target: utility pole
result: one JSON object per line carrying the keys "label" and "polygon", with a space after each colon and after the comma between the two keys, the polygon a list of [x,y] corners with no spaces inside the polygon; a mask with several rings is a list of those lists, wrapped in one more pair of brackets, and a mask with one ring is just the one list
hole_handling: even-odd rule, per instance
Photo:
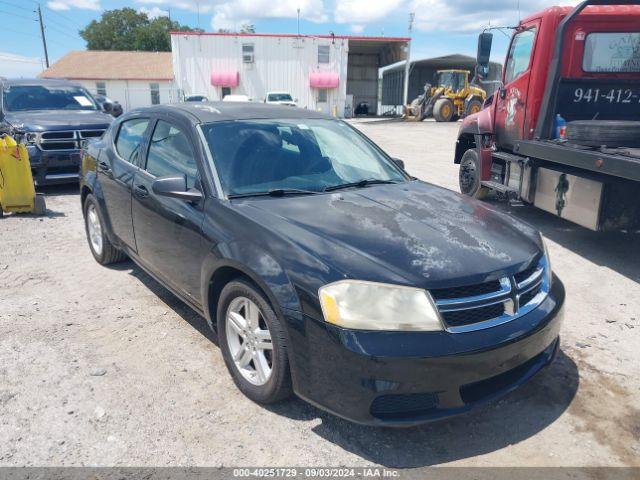
{"label": "utility pole", "polygon": [[404,74],[403,97],[403,105],[407,106],[408,102],[408,89],[409,85],[410,63],[411,37],[412,30],[415,14],[410,12],[409,17],[409,21],[408,32],[409,40],[407,43],[406,59],[405,66]]}
{"label": "utility pole", "polygon": [[300,9],[298,6],[297,11],[297,35],[300,36]]}
{"label": "utility pole", "polygon": [[49,68],[49,62],[47,46],[45,34],[43,21],[40,4],[38,2],[37,8],[37,12],[40,26],[41,36],[43,44],[44,52],[46,67]]}

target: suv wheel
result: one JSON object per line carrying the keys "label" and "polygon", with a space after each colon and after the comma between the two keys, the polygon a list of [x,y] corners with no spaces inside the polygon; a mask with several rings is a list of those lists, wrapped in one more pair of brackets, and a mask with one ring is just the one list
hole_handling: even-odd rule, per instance
{"label": "suv wheel", "polygon": [[85,229],[90,249],[96,261],[102,265],[106,265],[122,261],[126,258],[125,254],[113,246],[107,237],[105,231],[103,217],[97,202],[93,195],[88,195],[85,200],[84,207]]}
{"label": "suv wheel", "polygon": [[287,351],[287,342],[281,322],[262,293],[245,281],[237,280],[226,285],[220,295],[217,312],[217,328],[220,347],[227,367],[236,385],[247,397],[256,402],[265,404],[277,402],[290,396],[292,391]]}

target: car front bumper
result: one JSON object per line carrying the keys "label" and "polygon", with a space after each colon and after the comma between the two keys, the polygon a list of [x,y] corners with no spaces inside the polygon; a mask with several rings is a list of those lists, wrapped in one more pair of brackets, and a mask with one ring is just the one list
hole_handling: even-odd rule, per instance
{"label": "car front bumper", "polygon": [[78,182],[80,167],[80,150],[52,151],[50,152],[41,150],[35,146],[27,146],[34,181],[37,186]]}
{"label": "car front bumper", "polygon": [[555,277],[550,294],[535,310],[510,322],[490,328],[466,333],[428,332],[381,332],[345,330],[292,311],[285,315],[288,324],[293,382],[297,395],[320,408],[351,421],[363,424],[387,426],[411,426],[462,413],[515,389],[552,361],[558,349],[565,294],[563,284]]}

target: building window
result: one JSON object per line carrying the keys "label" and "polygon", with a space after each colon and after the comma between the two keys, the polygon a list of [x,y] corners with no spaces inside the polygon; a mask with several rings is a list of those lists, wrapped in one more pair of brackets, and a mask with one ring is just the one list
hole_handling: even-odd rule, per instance
{"label": "building window", "polygon": [[156,105],[160,104],[160,97],[159,84],[157,83],[151,83],[150,85],[151,103],[152,105]]}
{"label": "building window", "polygon": [[318,90],[317,101],[319,103],[326,103],[327,101],[328,93],[327,89],[322,88]]}
{"label": "building window", "polygon": [[96,82],[96,93],[99,95],[107,96],[106,89],[106,83],[104,82]]}
{"label": "building window", "polygon": [[254,45],[252,44],[242,44],[242,49],[243,63],[254,63]]}
{"label": "building window", "polygon": [[328,45],[318,45],[318,63],[321,64],[326,64],[330,62],[330,46]]}

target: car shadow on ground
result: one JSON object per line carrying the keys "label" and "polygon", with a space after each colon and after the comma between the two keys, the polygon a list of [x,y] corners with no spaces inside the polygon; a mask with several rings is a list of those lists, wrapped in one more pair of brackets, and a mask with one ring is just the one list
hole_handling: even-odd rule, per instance
{"label": "car shadow on ground", "polygon": [[578,389],[579,383],[579,373],[576,363],[561,351],[554,362],[526,384],[510,394],[499,400],[459,416],[408,429],[399,429],[372,427],[357,425],[324,412],[298,399],[293,399],[281,404],[265,407],[271,411],[294,419],[308,421],[319,418],[321,423],[311,429],[315,434],[368,461],[392,468],[413,468],[441,464],[492,452],[525,440],[551,425],[568,408]]}
{"label": "car shadow on ground", "polygon": [[505,202],[493,201],[489,204],[530,224],[542,232],[544,236],[598,265],[607,267],[640,284],[640,257],[638,253],[638,245],[640,241],[640,233],[602,232],[595,232],[575,224],[544,211],[530,206],[511,206]]}
{"label": "car shadow on ground", "polygon": [[141,282],[163,302],[204,337],[218,346],[218,342],[216,334],[209,327],[205,318],[196,312],[179,298],[157,281],[131,260],[125,262],[109,265],[108,268],[121,271],[126,271]]}

